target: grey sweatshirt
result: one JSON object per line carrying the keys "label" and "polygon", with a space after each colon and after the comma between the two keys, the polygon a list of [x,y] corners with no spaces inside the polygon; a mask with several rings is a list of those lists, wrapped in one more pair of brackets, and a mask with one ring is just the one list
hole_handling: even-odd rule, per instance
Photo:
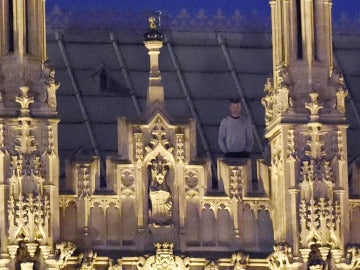
{"label": "grey sweatshirt", "polygon": [[243,152],[241,151],[251,152],[253,146],[253,142],[254,142],[251,124],[249,120],[243,116],[238,117],[240,118],[235,118],[228,116],[222,120],[220,125],[219,132],[218,143],[222,152],[226,153],[231,152]]}

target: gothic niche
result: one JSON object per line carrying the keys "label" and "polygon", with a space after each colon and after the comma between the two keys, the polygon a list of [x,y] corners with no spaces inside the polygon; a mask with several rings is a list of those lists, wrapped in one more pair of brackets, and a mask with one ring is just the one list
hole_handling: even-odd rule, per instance
{"label": "gothic niche", "polygon": [[149,197],[150,201],[149,210],[149,218],[150,224],[157,226],[171,225],[172,207],[172,199],[170,191],[166,181],[169,170],[169,162],[159,154],[153,159],[152,159],[149,165],[149,169],[151,172],[149,174],[151,178],[149,181]]}

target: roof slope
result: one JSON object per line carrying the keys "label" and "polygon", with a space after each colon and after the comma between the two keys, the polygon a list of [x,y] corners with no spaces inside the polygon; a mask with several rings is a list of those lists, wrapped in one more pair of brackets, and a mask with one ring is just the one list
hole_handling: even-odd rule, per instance
{"label": "roof slope", "polygon": [[[74,157],[78,154],[99,154],[103,157],[117,153],[117,118],[121,116],[136,118],[139,112],[144,110],[149,71],[149,60],[142,38],[143,30],[121,30],[109,32],[105,29],[82,29],[68,28],[57,35],[50,28],[47,36],[48,56],[56,71],[56,79],[62,83],[58,93],[58,109],[61,120],[59,127],[59,143],[62,159]],[[205,140],[214,156],[221,155],[217,142],[218,129],[221,119],[227,115],[228,99],[243,96],[259,137],[253,151],[254,156],[261,156],[261,150],[264,145],[264,109],[261,103],[265,81],[272,73],[271,33],[215,32],[168,31],[164,32],[167,41],[160,53],[160,64],[165,92],[165,102],[167,110],[174,116],[185,118],[194,117],[198,114],[201,126],[206,136]],[[354,161],[360,154],[360,144],[356,143],[360,135],[360,54],[360,35],[338,34],[334,36],[334,47],[337,69],[345,74],[345,79],[350,93],[347,99],[347,115],[349,123],[348,153],[350,161]],[[198,155],[205,156],[204,142],[198,137]]]}

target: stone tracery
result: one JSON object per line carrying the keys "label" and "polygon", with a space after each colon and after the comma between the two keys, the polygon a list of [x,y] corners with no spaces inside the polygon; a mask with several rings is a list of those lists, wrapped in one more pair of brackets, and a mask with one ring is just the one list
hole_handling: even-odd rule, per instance
{"label": "stone tracery", "polygon": [[[347,209],[346,127],[344,121],[346,89],[343,76],[333,71],[330,44],[312,42],[311,34],[315,36],[314,29],[307,29],[308,25],[329,27],[331,21],[310,23],[312,19],[320,20],[331,19],[320,12],[329,12],[329,1],[316,1],[322,8],[313,14],[309,0],[304,4],[307,11],[302,20],[291,19],[294,24],[303,21],[307,38],[301,43],[307,49],[303,59],[298,59],[293,48],[300,45],[295,37],[290,38],[290,21],[281,21],[291,14],[288,4],[292,1],[272,0],[273,22],[284,27],[274,27],[274,77],[266,82],[264,102],[266,118],[266,135],[272,148],[271,169],[261,162],[261,180],[252,175],[250,161],[238,161],[234,164],[218,159],[220,190],[211,190],[208,182],[211,175],[208,164],[196,156],[196,132],[194,122],[176,123],[164,110],[164,91],[158,66],[158,58],[163,36],[158,30],[155,17],[151,19],[151,29],[146,35],[145,45],[149,51],[151,68],[146,113],[139,121],[119,120],[119,154],[106,160],[108,187],[101,187],[99,159],[73,160],[68,164],[65,180],[66,192],[59,194],[59,177],[57,145],[56,92],[60,85],[55,81],[53,68],[43,59],[44,40],[29,39],[29,43],[40,43],[39,55],[15,55],[16,60],[13,66],[2,66],[1,89],[4,93],[0,107],[1,113],[11,112],[5,117],[1,117],[0,137],[2,177],[1,189],[3,201],[0,211],[8,214],[8,221],[1,223],[1,268],[11,268],[9,260],[17,260],[23,269],[29,269],[42,262],[41,269],[64,267],[75,267],[86,270],[102,268],[117,269],[188,269],[192,267],[213,270],[226,268],[241,269],[263,267],[274,269],[302,268],[317,269],[330,266],[330,259],[337,268],[354,269],[359,266],[358,251],[355,247],[349,250],[348,261],[344,257],[348,214]],[[122,257],[116,265],[108,258],[102,258],[93,250],[81,250],[78,259],[72,255],[76,246],[65,241],[56,245],[61,252],[57,261],[53,249],[54,240],[67,236],[65,230],[59,233],[59,209],[64,219],[68,209],[70,219],[61,223],[72,222],[74,239],[87,247],[120,251],[151,250],[151,244],[155,242],[156,254],[137,257]],[[273,253],[259,263],[237,250],[243,248],[256,252],[274,239],[276,244]],[[230,258],[185,258],[174,254],[174,250],[183,252],[202,251],[217,255],[220,251],[234,254]],[[260,222],[274,225],[274,238],[269,241],[261,237]],[[321,45],[327,50],[323,63],[312,57]],[[10,87],[14,81],[21,81],[20,95],[14,96],[19,89]],[[260,211],[269,211],[272,218],[265,223]],[[26,52],[19,42],[17,51]],[[30,34],[20,27],[19,34]],[[265,188],[253,188],[257,183]],[[331,29],[326,29],[327,34],[331,35]],[[30,67],[21,66],[26,62]]]}

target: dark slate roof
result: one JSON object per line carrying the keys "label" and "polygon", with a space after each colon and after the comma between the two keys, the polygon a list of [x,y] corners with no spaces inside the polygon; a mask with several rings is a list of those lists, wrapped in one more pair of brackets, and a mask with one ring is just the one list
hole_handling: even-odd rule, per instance
{"label": "dark slate roof", "polygon": [[[62,83],[58,93],[58,115],[61,120],[59,127],[59,146],[62,159],[74,157],[79,154],[95,155],[95,151],[89,135],[89,126],[94,135],[98,150],[102,157],[117,154],[117,118],[121,116],[136,118],[137,114],[124,73],[129,75],[135,94],[134,98],[143,112],[145,108],[149,69],[149,60],[142,37],[145,30],[139,29],[74,28],[70,27],[57,30],[48,26],[47,46],[49,60],[56,70],[56,79]],[[214,157],[221,154],[217,142],[218,127],[221,119],[227,115],[228,98],[240,97],[218,39],[219,34],[223,39],[241,86],[244,90],[246,103],[249,107],[263,144],[264,126],[264,109],[260,101],[264,94],[264,84],[272,72],[272,58],[271,35],[268,31],[259,32],[223,31],[185,31],[165,29],[164,33],[167,41],[160,53],[160,66],[165,90],[166,108],[174,116],[186,118],[193,117],[179,80],[178,71],[182,74],[195,108],[200,118],[200,123],[205,133]],[[360,88],[360,35],[335,33],[334,38],[334,49],[337,69],[344,73],[346,82],[350,92],[347,102],[347,115],[349,123],[348,153],[350,161],[354,161],[360,154],[360,145],[357,140],[360,136]],[[121,54],[124,60],[124,67],[120,65],[110,38],[110,31],[115,36]],[[56,30],[60,33],[69,62],[67,67],[55,35]],[[173,50],[179,65],[179,71],[175,69],[167,43]],[[198,137],[198,154],[205,157],[205,150]],[[259,145],[255,144],[253,156],[261,156]],[[83,111],[88,118],[89,124],[87,129],[86,118],[79,107],[79,100],[83,105]],[[69,72],[73,72],[75,81],[71,81]],[[76,97],[75,85],[79,93]]]}

